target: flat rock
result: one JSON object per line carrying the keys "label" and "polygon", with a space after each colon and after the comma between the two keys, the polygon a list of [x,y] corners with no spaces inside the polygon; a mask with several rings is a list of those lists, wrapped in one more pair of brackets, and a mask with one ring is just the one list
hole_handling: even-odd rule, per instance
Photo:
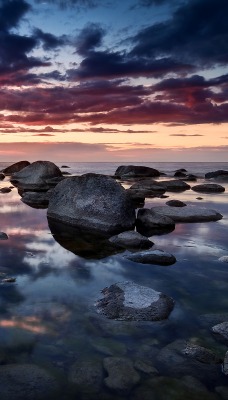
{"label": "flat rock", "polygon": [[50,200],[47,214],[49,218],[75,226],[81,229],[96,231],[110,235],[133,229],[135,225],[135,210],[131,200],[126,191],[122,186],[113,179],[107,176],[96,174],[86,174],[79,177],[71,177],[67,178],[58,184],[53,191]]}
{"label": "flat rock", "polygon": [[59,168],[53,163],[49,161],[37,161],[24,168],[19,172],[15,173],[11,176],[11,183],[20,188],[28,190],[39,190],[43,191],[47,190],[52,186],[46,181],[51,179],[56,178],[62,177],[62,174]]}
{"label": "flat rock", "polygon": [[173,255],[162,250],[157,249],[155,250],[147,250],[126,255],[125,258],[136,263],[149,264],[161,265],[166,266],[174,264],[176,262],[176,258]]}
{"label": "flat rock", "polygon": [[193,186],[191,189],[196,192],[203,193],[221,193],[225,191],[225,188],[223,186],[216,184],[210,184],[206,183],[208,184],[202,184]]}
{"label": "flat rock", "polygon": [[222,175],[223,176],[228,175],[228,171],[224,170],[218,170],[210,172],[209,172],[205,174],[205,178],[207,179],[220,177],[218,176]]}
{"label": "flat rock", "polygon": [[154,290],[150,288],[138,285],[132,282],[127,281],[125,282],[120,282],[112,285],[108,288],[103,289],[102,292],[104,298],[99,300],[96,304],[98,312],[106,316],[107,318],[112,319],[130,321],[130,320],[135,321],[154,321],[167,319],[174,306],[174,300],[162,293]]}
{"label": "flat rock", "polygon": [[226,344],[228,344],[228,322],[226,321],[212,327],[211,330],[212,332],[218,340],[224,342]]}
{"label": "flat rock", "polygon": [[187,204],[179,200],[170,200],[166,202],[167,205],[173,207],[185,207],[186,205]]}
{"label": "flat rock", "polygon": [[127,231],[111,237],[109,240],[111,243],[115,245],[123,248],[140,249],[147,249],[153,246],[153,243],[146,237],[135,231]]}
{"label": "flat rock", "polygon": [[10,174],[15,173],[21,171],[21,170],[31,164],[29,163],[31,162],[25,161],[20,161],[18,162],[17,162],[2,170],[2,173],[3,171],[5,175],[12,175]]}
{"label": "flat rock", "polygon": [[209,364],[221,364],[222,360],[212,351],[211,350],[206,348],[189,342],[183,350],[183,354],[187,355],[187,356],[196,360],[202,363]]}
{"label": "flat rock", "polygon": [[168,217],[155,212],[154,209],[148,209],[144,208],[139,210],[137,214],[136,225],[138,231],[142,234],[149,236],[166,233],[173,231],[175,229],[175,225],[174,221],[170,218]]}
{"label": "flat rock", "polygon": [[70,369],[68,378],[69,382],[77,387],[80,392],[85,393],[98,393],[100,390],[102,384],[103,376],[102,364],[98,361],[94,360],[81,360],[83,361],[78,361],[72,365]]}
{"label": "flat rock", "polygon": [[125,165],[121,165],[123,166],[119,166],[115,172],[115,176],[121,177],[122,178],[141,177],[155,177],[160,176],[160,172],[157,170],[153,168],[143,166]]}
{"label": "flat rock", "polygon": [[225,355],[224,361],[223,364],[223,371],[225,375],[228,375],[228,350]]}
{"label": "flat rock", "polygon": [[190,188],[190,185],[189,185],[182,180],[163,180],[165,181],[161,181],[160,184],[165,187],[167,191],[172,192],[180,192],[191,189]]}
{"label": "flat rock", "polygon": [[111,390],[119,394],[128,394],[132,389],[140,380],[140,376],[134,368],[132,361],[130,359],[122,357],[108,357],[103,360],[103,364],[104,368],[108,374],[108,377],[104,379],[105,385]]}
{"label": "flat rock", "polygon": [[209,209],[205,208],[201,208],[194,206],[187,205],[186,207],[177,207],[161,206],[153,207],[152,210],[157,213],[169,217],[176,222],[199,222],[216,221],[222,219],[223,217],[221,214],[214,210]]}
{"label": "flat rock", "polygon": [[8,235],[6,233],[2,232],[0,232],[0,240],[7,240],[8,239]]}
{"label": "flat rock", "polygon": [[0,376],[1,374],[0,386],[1,400],[10,400],[8,399],[17,400],[42,400],[51,398],[57,391],[59,387],[56,379],[48,372],[44,369],[33,364],[10,364],[6,365],[0,365]]}

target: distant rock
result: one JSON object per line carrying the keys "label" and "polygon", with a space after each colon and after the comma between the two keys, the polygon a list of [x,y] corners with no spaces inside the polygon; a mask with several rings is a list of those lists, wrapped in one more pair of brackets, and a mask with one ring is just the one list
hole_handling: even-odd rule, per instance
{"label": "distant rock", "polygon": [[57,182],[62,175],[60,169],[53,163],[49,161],[37,161],[24,168],[20,172],[14,173],[11,177],[11,183],[20,188],[20,187],[24,189],[34,191],[39,190],[43,191],[47,190],[52,186],[50,180],[57,178]]}
{"label": "distant rock", "polygon": [[161,206],[153,207],[152,210],[157,213],[169,217],[176,222],[199,222],[216,221],[222,219],[223,217],[221,214],[214,210],[209,209],[205,208],[200,208],[196,206],[191,206],[187,205],[186,207],[177,207]]}
{"label": "distant rock", "polygon": [[226,321],[212,327],[211,330],[212,332],[218,340],[224,342],[222,343],[228,344],[228,321]]}
{"label": "distant rock", "polygon": [[172,254],[164,252],[165,251],[157,249],[155,250],[147,250],[130,254],[126,255],[125,258],[136,263],[149,264],[161,265],[166,266],[174,264],[176,261],[176,259]]}
{"label": "distant rock", "polygon": [[6,365],[0,365],[0,376],[1,374],[0,386],[1,400],[10,400],[8,399],[17,400],[39,400],[51,398],[56,395],[59,390],[59,386],[56,378],[44,369],[34,364],[10,364]]}
{"label": "distant rock", "polygon": [[143,193],[145,197],[152,195],[156,196],[158,194],[164,194],[166,190],[166,188],[161,184],[160,183],[153,180],[145,179],[146,180],[141,180],[138,182],[137,182],[130,187],[130,190],[139,190]]}
{"label": "distant rock", "polygon": [[70,168],[70,167],[66,165],[62,165],[61,168]]}
{"label": "distant rock", "polygon": [[131,200],[124,188],[112,178],[102,175],[92,173],[83,175],[79,177],[73,177],[67,178],[58,184],[54,189],[51,197],[49,201],[48,213],[47,214],[49,218],[72,225],[84,230],[95,231],[109,235],[119,233],[128,230],[134,229],[135,223],[135,210]]}
{"label": "distant rock", "polygon": [[3,173],[0,173],[0,180],[4,180],[5,176]]}
{"label": "distant rock", "polygon": [[209,184],[205,183],[207,184],[202,184],[194,186],[191,189],[196,192],[205,193],[220,193],[225,191],[225,188],[223,186],[216,184]]}
{"label": "distant rock", "polygon": [[30,162],[26,161],[21,161],[17,162],[8,167],[7,167],[1,171],[4,172],[5,175],[12,175],[10,174],[15,173],[20,171],[24,168],[30,165]]}
{"label": "distant rock", "polygon": [[127,165],[123,165],[118,167],[115,173],[115,176],[122,178],[139,177],[155,177],[160,176],[160,172],[157,170],[153,168],[142,166]]}
{"label": "distant rock", "polygon": [[147,249],[153,246],[153,243],[146,237],[135,231],[127,231],[111,237],[109,240],[111,243],[115,245],[123,248],[136,249]]}
{"label": "distant rock", "polygon": [[2,187],[4,188],[0,188],[0,193],[7,193],[11,192],[11,188],[7,187]]}
{"label": "distant rock", "polygon": [[217,178],[222,175],[223,176],[228,175],[228,171],[224,170],[217,170],[215,171],[206,173],[205,176],[206,179],[215,178]]}
{"label": "distant rock", "polygon": [[185,207],[186,205],[187,204],[179,200],[170,200],[166,202],[167,205],[173,207]]}
{"label": "distant rock", "polygon": [[190,188],[190,185],[189,185],[182,180],[164,180],[166,181],[161,181],[160,184],[165,187],[167,191],[174,192],[180,192],[191,189]]}
{"label": "distant rock", "polygon": [[113,284],[108,288],[103,289],[102,292],[104,298],[99,300],[96,304],[98,312],[106,316],[107,318],[112,319],[130,321],[154,321],[167,319],[174,306],[174,300],[162,293],[154,290],[148,287],[138,285],[132,282],[127,281]]}
{"label": "distant rock", "polygon": [[123,357],[106,357],[103,361],[104,368],[109,375],[104,380],[105,385],[111,390],[121,395],[127,395],[132,389],[140,380],[140,375],[135,369],[131,360],[127,358]]}
{"label": "distant rock", "polygon": [[154,211],[153,209],[148,209],[144,208],[139,210],[138,210],[136,222],[136,226],[138,231],[142,234],[149,236],[171,232],[175,229],[175,225],[174,221],[170,218],[168,217],[155,212]]}
{"label": "distant rock", "polygon": [[174,174],[174,177],[186,177],[186,172],[185,172],[181,170],[177,170]]}
{"label": "distant rock", "polygon": [[0,232],[0,240],[7,240],[8,239],[8,235],[6,233],[2,232]]}

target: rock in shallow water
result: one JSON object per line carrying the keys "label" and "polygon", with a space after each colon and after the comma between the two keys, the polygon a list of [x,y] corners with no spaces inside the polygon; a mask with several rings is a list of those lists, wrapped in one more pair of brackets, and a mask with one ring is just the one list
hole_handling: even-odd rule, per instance
{"label": "rock in shallow water", "polygon": [[164,252],[165,251],[157,249],[155,250],[148,250],[134,253],[126,255],[125,258],[129,260],[137,263],[148,264],[162,265],[166,266],[174,264],[176,261],[176,259],[172,254]]}
{"label": "rock in shallow water", "polygon": [[176,222],[199,222],[216,221],[222,219],[223,217],[221,214],[214,210],[209,209],[205,208],[199,208],[195,206],[177,207],[161,206],[157,206],[159,207],[154,207],[151,209],[155,212],[169,217]]}
{"label": "rock in shallow water", "polygon": [[194,359],[202,363],[209,364],[221,364],[222,360],[214,353],[211,350],[201,346],[195,344],[189,343],[188,342],[185,348],[184,347],[183,353],[189,357]]}
{"label": "rock in shallow water", "polygon": [[225,191],[225,188],[223,186],[216,184],[202,184],[194,186],[191,189],[196,192],[203,193],[221,193]]}
{"label": "rock in shallow water", "polygon": [[228,344],[228,321],[226,321],[212,327],[211,330],[213,334],[214,334],[216,338],[224,343]]}
{"label": "rock in shallow water", "polygon": [[223,371],[225,375],[228,375],[228,350],[225,355],[223,366]]}
{"label": "rock in shallow water", "polygon": [[135,231],[127,231],[111,237],[109,240],[111,243],[115,245],[123,248],[140,249],[147,249],[153,246],[153,242],[152,242],[146,237]]}
{"label": "rock in shallow water", "polygon": [[125,166],[119,166],[116,171],[114,175],[122,178],[139,177],[155,177],[160,175],[159,171],[155,169],[149,167],[141,166],[127,165],[123,165]]}
{"label": "rock in shallow water", "polygon": [[109,375],[104,381],[107,387],[112,390],[120,394],[128,394],[133,387],[140,381],[140,376],[134,368],[132,361],[130,359],[121,357],[108,357],[104,359],[103,364],[105,369]]}
{"label": "rock in shallow water", "polygon": [[96,304],[98,312],[106,316],[107,318],[119,320],[146,321],[154,321],[167,319],[174,306],[174,300],[162,293],[154,290],[150,288],[138,285],[132,282],[127,281],[114,284],[109,287],[102,290],[104,298],[99,300]]}
{"label": "rock in shallow water", "polygon": [[5,175],[12,175],[10,174],[14,173],[21,171],[24,168],[30,165],[30,162],[26,161],[20,161],[18,162],[17,162],[4,169],[3,169],[2,173],[3,171]]}
{"label": "rock in shallow water", "polygon": [[99,361],[81,360],[72,365],[70,369],[68,378],[69,382],[76,386],[79,392],[86,393],[95,393],[99,392],[102,384],[103,376],[102,366]]}
{"label": "rock in shallow water", "polygon": [[175,224],[173,220],[171,218],[167,217],[155,212],[154,211],[153,209],[149,209],[143,208],[138,211],[136,222],[136,226],[138,231],[142,234],[149,236],[171,232],[175,229]]}

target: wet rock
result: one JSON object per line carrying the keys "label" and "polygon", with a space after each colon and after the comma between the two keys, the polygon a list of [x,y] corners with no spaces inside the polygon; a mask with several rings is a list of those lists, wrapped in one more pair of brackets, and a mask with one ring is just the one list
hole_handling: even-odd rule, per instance
{"label": "wet rock", "polygon": [[134,208],[138,208],[144,206],[145,200],[145,195],[142,191],[138,190],[133,190],[127,189],[126,191],[128,194],[133,204]]}
{"label": "wet rock", "polygon": [[161,181],[160,184],[163,185],[166,190],[170,192],[181,192],[190,189],[190,185],[189,185],[182,180],[167,180],[165,181]]}
{"label": "wet rock", "polygon": [[136,225],[138,231],[142,234],[149,236],[171,232],[175,229],[175,225],[174,221],[170,218],[162,215],[158,213],[154,212],[154,209],[146,209],[144,208],[139,210],[137,214]]}
{"label": "wet rock", "polygon": [[173,207],[185,207],[186,205],[185,203],[179,200],[170,200],[166,202],[167,205]]}
{"label": "wet rock", "polygon": [[56,379],[46,370],[33,364],[11,364],[9,365],[4,365],[0,366],[0,376],[1,374],[0,386],[1,400],[10,400],[8,399],[17,400],[42,400],[51,398],[59,390],[59,386]]}
{"label": "wet rock", "polygon": [[132,282],[122,282],[111,285],[109,288],[102,289],[102,293],[105,297],[96,303],[97,311],[110,319],[139,321],[145,320],[146,321],[155,321],[168,318],[168,317],[174,306],[174,300],[162,293],[154,290],[150,288],[138,285]]}
{"label": "wet rock", "polygon": [[21,197],[22,202],[35,208],[46,208],[48,205],[51,194],[53,189],[50,189],[46,192],[30,192],[32,191],[24,192],[22,194],[22,199]]}
{"label": "wet rock", "polygon": [[91,341],[91,344],[94,349],[100,353],[104,354],[106,356],[122,356],[126,354],[127,353],[127,349],[124,343],[108,338],[99,338],[95,337],[93,341]]}
{"label": "wet rock", "polygon": [[142,372],[144,374],[148,375],[152,377],[153,376],[157,376],[159,375],[159,371],[151,364],[146,361],[138,359],[134,363],[134,368],[140,372]]}
{"label": "wet rock", "polygon": [[127,358],[117,357],[108,357],[103,360],[104,367],[108,374],[108,377],[104,379],[105,385],[111,390],[119,394],[127,394],[131,391],[134,386],[138,384],[140,380],[140,376],[134,368],[133,364],[131,360]]}
{"label": "wet rock", "polygon": [[164,250],[155,249],[157,250],[147,250],[130,254],[126,255],[125,258],[136,263],[149,264],[161,265],[166,266],[174,264],[176,262],[176,258],[171,254],[163,251]]}
{"label": "wet rock", "polygon": [[75,386],[79,392],[86,393],[98,393],[100,390],[102,384],[103,376],[102,364],[98,361],[94,360],[81,360],[83,361],[78,361],[72,365],[70,369],[68,378],[69,382]]}
{"label": "wet rock", "polygon": [[228,322],[226,321],[212,327],[211,330],[212,332],[218,340],[224,342],[222,343],[228,344]]}
{"label": "wet rock", "polygon": [[160,176],[160,172],[157,170],[153,168],[143,166],[125,165],[123,166],[119,166],[116,171],[114,175],[122,178],[143,177],[155,177]]}
{"label": "wet rock", "polygon": [[181,169],[178,169],[174,172],[177,173],[182,172],[183,173],[187,173],[187,170],[184,168],[179,168]]}
{"label": "wet rock", "polygon": [[228,171],[224,170],[216,170],[218,171],[209,172],[205,174],[205,178],[207,179],[220,177],[219,176],[221,175],[226,176],[224,175],[228,175]]}
{"label": "wet rock", "polygon": [[196,176],[192,174],[190,174],[186,175],[184,178],[180,178],[182,179],[186,182],[193,182],[197,181],[197,176]]}
{"label": "wet rock", "polygon": [[226,263],[228,263],[228,256],[223,256],[219,258],[218,261]]}
{"label": "wet rock", "polygon": [[191,189],[194,191],[202,193],[220,193],[225,191],[225,188],[223,186],[216,184],[202,184],[194,186]]}
{"label": "wet rock", "polygon": [[0,188],[0,193],[7,193],[11,192],[11,188],[7,187],[2,187],[4,188]]}
{"label": "wet rock", "polygon": [[70,168],[70,167],[66,165],[62,165],[61,168]]}
{"label": "wet rock", "polygon": [[5,176],[3,173],[0,173],[0,180],[4,180]]}
{"label": "wet rock", "polygon": [[181,171],[177,171],[174,173],[174,177],[186,177],[186,173],[185,173]]}
{"label": "wet rock", "polygon": [[195,206],[191,206],[187,205],[186,207],[175,207],[163,206],[153,207],[152,210],[157,213],[164,215],[171,218],[172,219],[176,222],[199,222],[216,221],[222,219],[223,217],[221,214],[214,210],[209,209],[205,208],[200,208]]}
{"label": "wet rock", "polygon": [[153,246],[153,242],[152,242],[146,237],[135,231],[127,231],[111,237],[109,240],[111,243],[122,248],[137,249],[147,249]]}
{"label": "wet rock", "polygon": [[20,188],[20,187],[24,189],[34,191],[39,190],[43,191],[47,190],[52,186],[46,180],[54,178],[58,178],[62,176],[60,169],[53,163],[48,161],[37,161],[24,168],[20,172],[14,173],[11,177],[11,183]]}
{"label": "wet rock", "polygon": [[8,239],[8,235],[6,233],[2,232],[0,232],[0,240],[7,240]]}
{"label": "wet rock", "polygon": [[1,171],[6,175],[12,175],[10,174],[14,173],[21,171],[24,168],[30,165],[30,162],[26,161],[21,161],[17,162],[8,167],[7,167]]}
{"label": "wet rock", "polygon": [[183,354],[187,355],[187,356],[196,360],[202,363],[211,364],[221,364],[222,360],[212,351],[211,350],[206,348],[189,342],[183,350]]}
{"label": "wet rock", "polygon": [[126,191],[121,185],[111,178],[103,175],[95,174],[86,174],[79,177],[71,177],[64,180],[56,186],[49,201],[48,214],[49,218],[75,226],[82,229],[86,229],[103,233],[109,235],[133,229],[135,224],[135,210],[131,201]]}
{"label": "wet rock", "polygon": [[155,196],[158,194],[164,194],[166,190],[166,188],[161,184],[160,183],[153,180],[145,179],[146,180],[141,180],[138,182],[137,182],[130,187],[130,190],[136,191],[134,190],[140,190],[142,194],[143,193],[145,197],[151,196]]}
{"label": "wet rock", "polygon": [[226,375],[228,375],[228,350],[225,355],[223,366],[223,373]]}

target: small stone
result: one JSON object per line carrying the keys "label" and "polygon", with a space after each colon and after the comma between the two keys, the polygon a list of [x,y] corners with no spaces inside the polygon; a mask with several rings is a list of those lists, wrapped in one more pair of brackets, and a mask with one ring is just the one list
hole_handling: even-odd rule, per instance
{"label": "small stone", "polygon": [[7,193],[11,192],[11,189],[8,187],[4,187],[0,189],[0,192],[3,193]]}
{"label": "small stone", "polygon": [[134,362],[134,368],[140,372],[144,372],[142,373],[152,376],[157,376],[159,375],[159,371],[152,365],[149,364],[149,363],[139,359]]}
{"label": "small stone", "polygon": [[225,188],[223,186],[216,184],[202,184],[194,186],[191,189],[194,191],[204,193],[221,193],[225,191]]}
{"label": "small stone", "polygon": [[103,375],[102,366],[99,361],[82,360],[84,361],[78,361],[70,367],[69,378],[69,382],[77,386],[79,390],[83,393],[99,393],[102,383]]}
{"label": "small stone", "polygon": [[115,357],[108,357],[103,360],[103,365],[109,376],[104,379],[105,385],[111,390],[117,393],[122,394],[128,394],[131,390],[140,380],[140,376],[134,368],[133,364],[131,360],[127,358]]}
{"label": "small stone", "polygon": [[153,242],[152,242],[146,237],[135,231],[127,231],[111,237],[109,240],[112,244],[125,248],[147,249],[153,246]]}
{"label": "small stone", "polygon": [[170,200],[166,202],[167,205],[173,207],[185,207],[186,205],[185,203],[179,200]]}
{"label": "small stone", "polygon": [[0,240],[7,240],[8,239],[8,235],[6,233],[2,232],[0,232]]}

